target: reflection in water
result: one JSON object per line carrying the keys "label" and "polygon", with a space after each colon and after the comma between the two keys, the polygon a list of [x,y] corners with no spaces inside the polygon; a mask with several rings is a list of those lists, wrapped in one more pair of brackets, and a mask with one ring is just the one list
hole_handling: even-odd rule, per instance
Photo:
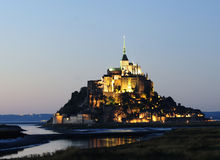
{"label": "reflection in water", "polygon": [[113,138],[105,137],[107,138],[98,138],[90,139],[89,142],[88,148],[92,148],[107,147],[111,147],[119,145],[127,144],[132,143],[138,141],[133,137],[129,137],[131,138],[126,137],[125,139],[125,137],[121,137]]}
{"label": "reflection in water", "polygon": [[72,146],[72,142],[67,140],[55,140],[57,141],[52,141],[48,143],[37,146],[36,146],[29,148],[25,148],[24,150],[20,151],[17,152],[17,153],[2,157],[0,158],[4,159],[7,158],[7,159],[11,158],[15,158],[31,155],[35,154],[39,154],[42,155],[44,153],[50,153],[55,152],[55,151],[64,149],[68,147]]}
{"label": "reflection in water", "polygon": [[51,130],[47,130],[43,128],[40,128],[40,126],[31,124],[18,124],[18,126],[19,126],[26,131],[22,132],[29,135],[36,134],[58,134],[58,133]]}
{"label": "reflection in water", "polygon": [[[8,155],[9,156],[0,157],[0,159],[3,158],[15,158],[19,157],[28,156],[32,154],[37,154],[41,155],[44,153],[52,153],[58,150],[63,150],[69,147],[86,148],[110,147],[131,143],[142,140],[146,140],[151,135],[147,135],[145,136],[137,137],[133,136],[107,137],[90,138],[78,139],[63,139],[51,141],[49,143],[43,144],[36,146],[31,146],[30,148],[26,148],[22,149],[16,153]],[[81,130],[83,129],[76,129],[72,131],[77,132],[79,132],[87,134],[88,133],[108,133],[116,132],[114,133],[123,132],[127,133],[134,132],[138,132],[156,130],[169,130],[171,129],[151,128],[133,128],[125,129],[127,128],[119,129],[87,129]],[[57,134],[59,133],[50,130],[46,130],[43,128],[39,128],[39,126],[29,124],[27,125],[18,125],[20,126],[24,129],[26,134]]]}
{"label": "reflection in water", "polygon": [[9,158],[15,158],[27,156],[32,154],[38,154],[42,155],[44,153],[52,153],[59,150],[63,150],[69,147],[86,148],[92,148],[107,147],[111,147],[124,144],[132,143],[138,140],[135,139],[137,138],[131,137],[108,137],[104,138],[92,138],[88,139],[68,140],[63,140],[65,139],[52,141],[51,142],[37,146],[32,147],[30,148],[26,148],[23,150],[17,152],[17,153],[1,157],[0,159]]}

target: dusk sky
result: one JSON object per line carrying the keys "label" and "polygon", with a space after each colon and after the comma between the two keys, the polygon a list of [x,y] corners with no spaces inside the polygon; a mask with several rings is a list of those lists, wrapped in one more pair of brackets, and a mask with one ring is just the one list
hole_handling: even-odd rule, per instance
{"label": "dusk sky", "polygon": [[220,4],[219,0],[143,0],[111,0],[107,1],[99,0],[77,0],[0,0],[0,114],[54,113],[70,99],[72,92],[86,86],[88,80],[100,79],[109,67],[119,67],[122,55],[123,35],[126,35],[126,47],[129,60],[139,64],[144,72],[149,73],[149,77],[154,83],[155,89],[161,96],[171,96],[176,101],[187,107],[199,108],[203,111],[220,111]]}

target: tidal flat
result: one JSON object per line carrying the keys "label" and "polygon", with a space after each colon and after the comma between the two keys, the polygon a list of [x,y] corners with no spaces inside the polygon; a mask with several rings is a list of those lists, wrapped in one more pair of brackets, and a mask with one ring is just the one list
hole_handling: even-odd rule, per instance
{"label": "tidal flat", "polygon": [[154,160],[220,160],[220,127],[197,127],[195,128],[178,128],[166,133],[162,136],[153,138],[147,141],[143,141],[110,148],[86,149],[78,149],[71,147],[65,150],[56,152],[51,154],[49,153],[42,156],[32,155],[28,157],[24,157],[21,159],[28,160],[63,160],[61,159],[70,160],[104,160],[102,159],[111,160],[118,160],[116,159],[125,160],[141,159]]}
{"label": "tidal flat", "polygon": [[3,139],[15,138],[19,137],[23,137],[25,135],[21,132],[24,131],[23,129],[18,126],[14,125],[6,125],[0,124],[0,140]]}

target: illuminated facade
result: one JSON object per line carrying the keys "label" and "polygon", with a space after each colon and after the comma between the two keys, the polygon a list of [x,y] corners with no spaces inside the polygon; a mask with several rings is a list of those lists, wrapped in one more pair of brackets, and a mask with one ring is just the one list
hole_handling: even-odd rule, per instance
{"label": "illuminated facade", "polygon": [[149,94],[153,94],[153,83],[150,79],[149,81],[147,73],[146,75],[141,71],[141,67],[137,64],[131,63],[128,59],[126,53],[125,43],[125,39],[124,38],[123,54],[122,58],[120,62],[120,67],[116,68],[110,68],[107,70],[107,74],[103,75],[102,79],[98,80],[88,81],[89,104],[89,105],[95,107],[99,107],[101,102],[102,102],[101,97],[102,96],[109,98],[107,97],[113,97],[116,103],[120,103],[119,101],[119,97],[121,93],[129,92],[132,93],[145,94],[148,90]]}
{"label": "illuminated facade", "polygon": [[60,115],[60,113],[56,113],[53,117],[52,125],[53,124],[91,124],[94,122],[91,119],[91,115],[89,114],[78,114],[74,116],[72,115],[73,116],[68,116],[68,117],[65,115]]}
{"label": "illuminated facade", "polygon": [[56,113],[53,117],[53,122],[51,123],[56,124],[62,124],[63,122],[63,115],[61,115],[58,113]]}

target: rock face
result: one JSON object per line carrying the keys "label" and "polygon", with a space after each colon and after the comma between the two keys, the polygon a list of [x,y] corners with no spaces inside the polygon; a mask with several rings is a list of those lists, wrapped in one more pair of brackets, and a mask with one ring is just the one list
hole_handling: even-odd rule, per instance
{"label": "rock face", "polygon": [[126,92],[121,95],[120,100],[120,104],[114,102],[114,99],[103,99],[99,107],[93,107],[89,106],[88,99],[88,88],[83,86],[79,92],[75,91],[72,95],[71,99],[57,112],[61,115],[65,115],[67,117],[71,116],[75,116],[79,114],[87,114],[91,115],[91,118],[97,122],[101,123],[112,122],[135,123],[152,122],[156,122],[161,121],[159,122],[172,121],[187,121],[185,122],[193,121],[204,120],[204,114],[199,110],[182,106],[179,102],[178,104],[174,101],[172,97],[160,97],[155,91],[150,100],[138,97],[133,94],[135,93],[130,93]]}
{"label": "rock face", "polygon": [[58,113],[67,115],[68,116],[72,115],[76,115],[83,112],[88,112],[89,108],[88,109],[87,94],[87,87],[82,87],[79,92],[77,91],[73,92],[71,98],[58,112]]}

